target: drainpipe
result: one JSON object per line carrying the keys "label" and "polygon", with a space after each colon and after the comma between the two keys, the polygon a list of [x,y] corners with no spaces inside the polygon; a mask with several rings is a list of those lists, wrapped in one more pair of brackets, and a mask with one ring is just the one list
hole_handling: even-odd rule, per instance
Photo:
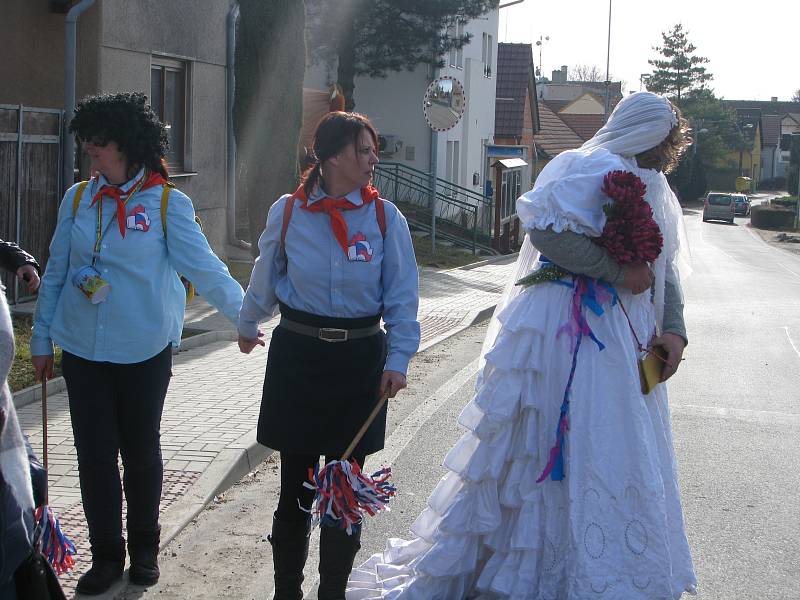
{"label": "drainpipe", "polygon": [[227,199],[227,235],[228,243],[239,248],[250,251],[251,244],[236,237],[236,145],[233,120],[233,108],[235,100],[235,70],[236,22],[240,12],[239,3],[235,2],[228,13],[227,20],[226,76],[227,98]]}
{"label": "drainpipe", "polygon": [[82,13],[93,5],[95,0],[82,0],[67,12],[65,23],[65,112],[63,136],[64,144],[63,183],[66,190],[74,184],[74,157],[75,143],[68,131],[68,126],[74,115],[75,103],[76,54],[77,20]]}

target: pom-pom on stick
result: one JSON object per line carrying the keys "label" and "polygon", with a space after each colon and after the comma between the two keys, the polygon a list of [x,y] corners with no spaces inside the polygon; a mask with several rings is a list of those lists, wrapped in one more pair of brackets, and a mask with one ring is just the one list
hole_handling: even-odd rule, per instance
{"label": "pom-pom on stick", "polygon": [[[57,517],[49,506],[49,485],[45,485],[45,495],[44,504],[36,509],[35,515],[39,537],[38,541],[41,545],[41,551],[58,575],[73,570],[75,562],[73,556],[77,553],[75,545],[62,531]],[[42,387],[41,391],[42,399],[43,445],[43,466],[46,474],[48,467],[47,401],[47,379],[42,376]]]}
{"label": "pom-pom on stick", "polygon": [[325,526],[339,527],[352,534],[353,526],[359,524],[365,514],[372,516],[383,510],[389,510],[388,501],[396,494],[396,489],[388,480],[391,475],[391,468],[385,467],[368,476],[363,473],[360,466],[356,460],[347,460],[388,399],[390,389],[387,390],[378,401],[370,414],[339,460],[329,462],[320,469],[319,465],[309,472],[309,482],[304,483],[305,488],[314,489],[316,494],[311,511],[314,523],[320,523]]}

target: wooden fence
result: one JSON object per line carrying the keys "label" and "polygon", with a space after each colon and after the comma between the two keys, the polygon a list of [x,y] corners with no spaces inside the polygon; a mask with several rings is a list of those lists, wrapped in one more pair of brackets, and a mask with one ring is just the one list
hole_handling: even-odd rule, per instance
{"label": "wooden fence", "polygon": [[[44,269],[48,256],[48,247],[56,224],[58,208],[62,193],[61,173],[62,147],[60,134],[62,126],[62,110],[0,104],[0,239],[14,241],[37,258]],[[18,284],[16,278],[4,272],[2,277],[7,289],[7,298],[11,304],[29,298],[29,292],[24,284]]]}

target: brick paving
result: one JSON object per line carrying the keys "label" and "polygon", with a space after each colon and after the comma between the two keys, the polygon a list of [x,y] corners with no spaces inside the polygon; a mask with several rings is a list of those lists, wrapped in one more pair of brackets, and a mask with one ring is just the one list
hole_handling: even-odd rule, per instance
{"label": "brick paving", "polygon": [[[219,341],[178,352],[174,357],[173,375],[165,403],[161,427],[161,439],[165,473],[161,507],[162,513],[188,493],[212,464],[222,468],[213,473],[224,472],[232,455],[245,452],[254,443],[266,358],[266,352],[255,351],[249,355],[240,354],[234,341]],[[479,313],[490,310],[496,303],[513,266],[513,256],[470,268],[444,271],[423,270],[420,274],[420,318],[423,348],[470,325]],[[48,447],[50,504],[60,515],[66,532],[79,548],[76,573],[61,578],[67,590],[72,593],[77,576],[88,568],[90,555],[86,528],[83,519],[76,457],[69,416],[66,391],[48,397]],[[186,328],[198,331],[229,330],[233,327],[199,298],[187,311]],[[20,422],[40,457],[42,448],[41,403],[35,402],[18,409]],[[278,319],[262,324],[268,341]]]}

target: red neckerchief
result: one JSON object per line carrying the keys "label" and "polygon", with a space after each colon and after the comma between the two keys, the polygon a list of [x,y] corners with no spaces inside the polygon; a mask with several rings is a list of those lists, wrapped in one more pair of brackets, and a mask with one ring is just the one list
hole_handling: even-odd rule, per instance
{"label": "red neckerchief", "polygon": [[[93,198],[89,208],[94,206],[103,196],[107,196],[115,200],[117,220],[121,236],[124,239],[126,231],[126,211],[125,207],[128,199],[137,192],[158,185],[163,185],[167,183],[161,174],[146,170],[142,177],[145,181],[138,187],[139,181],[135,182],[128,191],[124,191],[118,186],[107,184],[102,186]],[[126,198],[124,201],[122,197]]]}
{"label": "red neckerchief", "polygon": [[347,257],[348,250],[348,228],[341,210],[349,210],[361,208],[379,197],[379,193],[377,189],[370,185],[360,188],[363,205],[357,205],[344,198],[337,198],[326,197],[309,204],[307,195],[301,184],[292,196],[302,201],[301,208],[312,212],[324,212],[329,215],[332,232]]}

